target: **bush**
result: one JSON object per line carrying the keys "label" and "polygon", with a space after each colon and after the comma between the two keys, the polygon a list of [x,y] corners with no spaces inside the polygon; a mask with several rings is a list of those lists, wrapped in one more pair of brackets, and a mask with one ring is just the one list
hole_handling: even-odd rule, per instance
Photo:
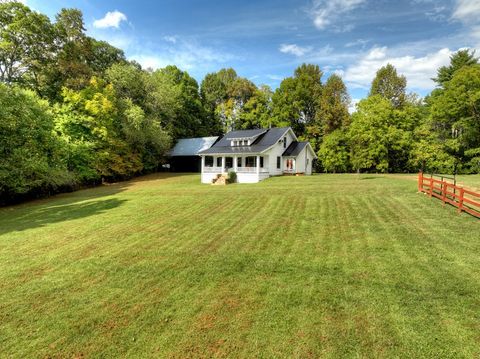
{"label": "bush", "polygon": [[237,180],[237,173],[234,171],[230,171],[228,174],[228,183],[235,183]]}

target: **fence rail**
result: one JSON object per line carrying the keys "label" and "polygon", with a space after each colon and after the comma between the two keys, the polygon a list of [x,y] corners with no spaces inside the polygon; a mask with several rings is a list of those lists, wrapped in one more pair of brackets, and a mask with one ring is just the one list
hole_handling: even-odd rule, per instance
{"label": "fence rail", "polygon": [[429,195],[431,197],[441,199],[444,205],[447,203],[456,207],[459,213],[463,211],[480,218],[480,194],[472,190],[456,185],[456,183],[448,183],[443,177],[439,180],[432,177],[434,176],[429,177],[420,172],[418,178],[418,190]]}

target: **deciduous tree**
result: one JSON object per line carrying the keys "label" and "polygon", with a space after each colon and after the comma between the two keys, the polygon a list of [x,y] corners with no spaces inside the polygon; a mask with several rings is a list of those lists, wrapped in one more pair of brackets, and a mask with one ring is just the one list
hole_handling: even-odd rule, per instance
{"label": "deciduous tree", "polygon": [[402,75],[398,75],[394,65],[388,64],[377,71],[376,76],[372,82],[370,93],[370,95],[379,95],[390,101],[395,108],[401,108],[405,104],[406,96],[406,78]]}

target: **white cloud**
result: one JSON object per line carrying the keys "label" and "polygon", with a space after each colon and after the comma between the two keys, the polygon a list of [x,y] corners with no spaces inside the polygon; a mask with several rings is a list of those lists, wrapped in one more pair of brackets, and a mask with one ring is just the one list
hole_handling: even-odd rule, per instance
{"label": "white cloud", "polygon": [[107,12],[106,14],[102,19],[96,20],[92,23],[95,28],[108,28],[112,27],[115,28],[119,28],[120,25],[122,21],[127,21],[127,16],[121,12],[117,10],[116,10],[112,12]]}
{"label": "white cloud", "polygon": [[430,20],[435,21],[444,21],[447,17],[446,13],[448,9],[446,6],[437,5],[433,5],[433,7],[428,11],[425,14]]}
{"label": "white cloud", "polygon": [[151,69],[155,70],[166,66],[173,63],[169,62],[168,59],[152,54],[137,54],[135,55],[130,57],[131,60],[135,60],[137,62],[145,69]]}
{"label": "white cloud", "polygon": [[480,40],[480,26],[476,26],[472,28],[471,33],[472,37],[477,40]]}
{"label": "white cloud", "polygon": [[184,70],[206,71],[210,71],[215,68],[220,64],[224,64],[233,59],[232,55],[226,52],[203,46],[193,41],[177,38],[175,42],[165,46],[155,51],[145,51],[143,46],[137,45],[131,51],[132,55],[129,58],[138,62],[145,68],[158,69],[170,65],[175,65]]}
{"label": "white cloud", "polygon": [[350,101],[348,110],[351,114],[352,113],[356,111],[356,108],[357,104],[363,99],[357,98],[352,98]]}
{"label": "white cloud", "polygon": [[357,39],[357,40],[350,42],[346,43],[344,46],[348,48],[353,47],[358,47],[356,46],[363,48],[371,41],[369,40],[361,39]]}
{"label": "white cloud", "polygon": [[177,38],[178,37],[174,36],[168,35],[170,36],[164,36],[163,39],[164,41],[169,42],[175,44],[177,42]]}
{"label": "white cloud", "polygon": [[269,78],[271,80],[277,81],[281,81],[285,78],[283,77],[278,75],[274,75],[270,74],[266,76],[268,77],[266,78]]}
{"label": "white cloud", "polygon": [[429,90],[433,89],[435,85],[431,78],[435,77],[437,69],[442,66],[447,65],[450,61],[450,56],[455,52],[445,48],[420,57],[408,55],[402,56],[390,56],[389,51],[387,47],[374,47],[360,58],[357,62],[347,68],[345,74],[345,78],[350,88],[359,88],[368,89],[378,69],[389,63],[396,67],[398,73],[406,76],[407,80],[407,85],[410,90]]}
{"label": "white cloud", "polygon": [[279,51],[283,53],[295,55],[295,56],[300,57],[311,51],[313,49],[310,47],[302,47],[295,44],[282,44],[279,49]]}
{"label": "white cloud", "polygon": [[480,16],[480,0],[456,0],[456,4],[454,12],[451,18],[465,22],[477,22]]}
{"label": "white cloud", "polygon": [[[340,15],[346,14],[363,4],[367,0],[314,0],[313,6],[309,11],[313,19],[314,24],[318,29],[323,30],[333,24],[338,23]],[[343,32],[353,30],[353,23],[340,28],[338,25],[333,26],[333,30]]]}

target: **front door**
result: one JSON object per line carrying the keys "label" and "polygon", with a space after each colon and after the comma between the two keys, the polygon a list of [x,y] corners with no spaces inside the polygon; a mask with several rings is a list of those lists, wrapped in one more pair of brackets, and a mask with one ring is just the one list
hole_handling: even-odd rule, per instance
{"label": "front door", "polygon": [[295,170],[295,159],[287,159],[286,162],[286,171],[290,172],[294,172]]}

